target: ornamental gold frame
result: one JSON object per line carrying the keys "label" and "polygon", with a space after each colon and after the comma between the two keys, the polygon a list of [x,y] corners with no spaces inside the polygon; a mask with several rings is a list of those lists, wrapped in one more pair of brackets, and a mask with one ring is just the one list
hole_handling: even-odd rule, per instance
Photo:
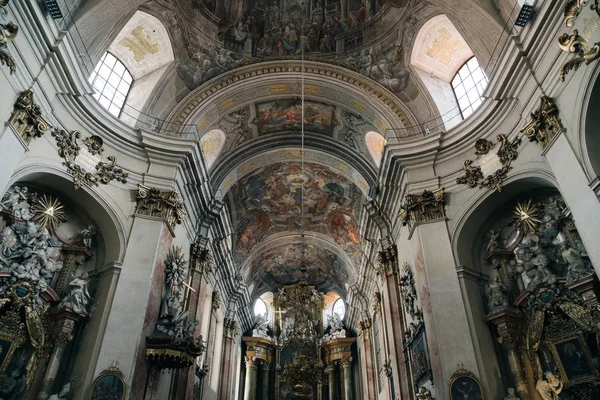
{"label": "ornamental gold frame", "polygon": [[121,371],[115,367],[111,367],[102,372],[95,378],[92,384],[90,389],[89,400],[93,400],[94,389],[99,380],[108,376],[112,376],[119,379],[123,385],[124,390],[121,399],[125,399],[127,396],[127,385],[124,379],[124,377]]}
{"label": "ornamental gold frame", "polygon": [[[550,340],[546,342],[551,351],[553,357],[561,375],[561,380],[564,384],[565,388],[567,388],[581,384],[593,382],[600,378],[600,373],[597,368],[595,368],[593,363],[590,349],[582,333],[576,333],[558,339]],[[586,360],[591,369],[593,374],[592,376],[574,379],[569,379],[561,359],[556,348],[557,345],[573,340],[574,339],[578,339],[585,355]]]}

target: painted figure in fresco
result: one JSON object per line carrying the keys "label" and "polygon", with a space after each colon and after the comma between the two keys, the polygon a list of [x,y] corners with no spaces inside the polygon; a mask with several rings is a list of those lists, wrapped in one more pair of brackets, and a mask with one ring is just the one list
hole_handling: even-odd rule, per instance
{"label": "painted figure in fresco", "polygon": [[536,384],[536,389],[542,398],[544,400],[559,400],[559,395],[563,389],[563,384],[556,375],[549,371],[546,371],[544,375],[544,379],[539,379]]}

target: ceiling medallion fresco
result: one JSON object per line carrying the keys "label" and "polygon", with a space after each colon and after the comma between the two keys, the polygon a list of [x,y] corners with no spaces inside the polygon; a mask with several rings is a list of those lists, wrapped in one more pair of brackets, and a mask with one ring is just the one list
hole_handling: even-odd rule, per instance
{"label": "ceiling medallion fresco", "polygon": [[[178,0],[177,4],[185,30],[184,40],[188,58],[179,65],[178,74],[189,90],[193,90],[205,82],[240,66],[259,61],[287,58],[299,58],[303,55],[308,59],[334,63],[356,71],[374,80],[396,94],[406,89],[411,75],[402,63],[401,48],[385,34],[398,28],[398,22],[403,14],[408,1],[386,2],[393,6],[385,13],[378,13],[384,6],[384,1],[344,0],[309,0],[304,2],[297,0],[244,0],[243,5],[212,0],[198,0],[188,1]],[[368,45],[362,39],[386,36],[385,44],[381,41],[374,46],[371,39]],[[215,32],[206,31],[206,27],[214,23],[215,17],[220,20],[220,26],[214,26]],[[302,41],[302,31],[307,39]]]}
{"label": "ceiling medallion fresco", "polygon": [[273,247],[263,252],[252,261],[250,268],[250,280],[260,279],[268,287],[273,287],[291,284],[304,279],[322,290],[339,289],[344,287],[343,283],[349,280],[348,270],[340,259],[332,251],[310,244],[304,244],[304,264],[306,268],[304,275],[300,270],[302,262],[302,246],[299,242]]}
{"label": "ceiling medallion fresco", "polygon": [[[300,162],[274,164],[260,168],[237,183],[231,190],[229,197],[235,217],[238,235],[236,246],[238,259],[242,259],[248,256],[257,245],[265,240],[267,236],[280,232],[299,232],[303,229],[329,235],[350,257],[356,257],[360,252],[360,239],[356,220],[363,195],[358,188],[344,176],[323,165],[311,163],[304,163],[305,188],[304,201],[302,201],[302,170]],[[304,204],[304,221],[301,220],[301,205]]]}
{"label": "ceiling medallion fresco", "polygon": [[[292,99],[288,100],[278,100],[257,104],[257,118],[253,121],[258,127],[261,134],[265,134],[289,130],[294,130],[299,131],[302,127],[302,105],[300,99]],[[305,101],[304,106],[304,130],[326,134],[331,136],[336,123],[334,116],[334,107],[326,104],[309,101]]]}

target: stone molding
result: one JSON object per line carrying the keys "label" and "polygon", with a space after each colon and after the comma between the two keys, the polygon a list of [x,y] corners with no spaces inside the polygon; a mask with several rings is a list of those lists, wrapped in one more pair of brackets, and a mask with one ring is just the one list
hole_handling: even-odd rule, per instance
{"label": "stone molding", "polygon": [[137,201],[135,214],[158,219],[163,220],[169,229],[173,237],[175,237],[174,231],[176,226],[182,223],[184,217],[186,216],[186,212],[180,199],[178,192],[174,191],[163,190],[138,184]]}

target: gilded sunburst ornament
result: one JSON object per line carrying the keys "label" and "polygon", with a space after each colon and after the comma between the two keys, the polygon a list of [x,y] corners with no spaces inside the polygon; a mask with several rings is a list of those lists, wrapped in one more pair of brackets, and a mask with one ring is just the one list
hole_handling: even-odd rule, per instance
{"label": "gilded sunburst ornament", "polygon": [[512,220],[514,225],[520,227],[524,233],[532,232],[536,230],[538,226],[541,222],[541,211],[537,204],[532,205],[532,201],[530,198],[528,201],[523,203],[519,202],[512,213],[516,216]]}
{"label": "gilded sunburst ornament", "polygon": [[52,196],[44,195],[34,200],[31,209],[33,213],[33,220],[41,224],[43,228],[48,228],[55,229],[62,223],[67,221],[67,217],[64,210],[64,207],[58,199]]}

